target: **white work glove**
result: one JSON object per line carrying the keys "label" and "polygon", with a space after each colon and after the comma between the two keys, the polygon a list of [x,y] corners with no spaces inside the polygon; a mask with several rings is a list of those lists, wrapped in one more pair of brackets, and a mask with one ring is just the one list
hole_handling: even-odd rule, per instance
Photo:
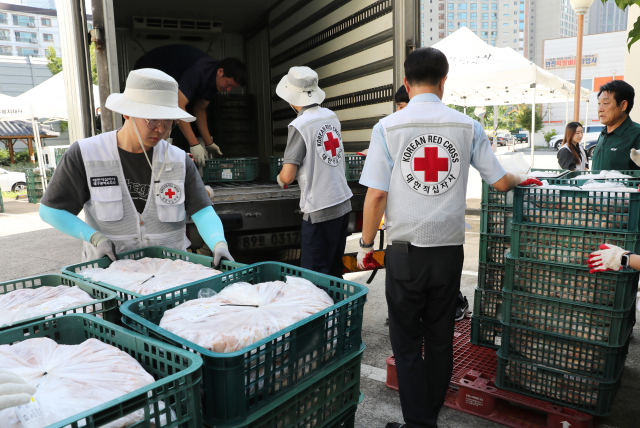
{"label": "white work glove", "polygon": [[113,261],[117,260],[115,244],[108,238],[100,232],[97,232],[92,235],[90,239],[90,243],[94,245],[97,249],[98,254],[99,254],[98,258],[102,257],[107,256]]}
{"label": "white work glove", "polygon": [[595,273],[609,271],[617,271],[622,269],[621,262],[621,256],[629,252],[628,250],[609,244],[601,244],[599,247],[599,251],[592,252],[589,256],[588,262],[588,266],[590,269],[590,273]]}
{"label": "white work glove", "polygon": [[198,144],[190,147],[190,152],[193,156],[195,163],[198,168],[204,168],[206,159],[208,158],[207,151],[202,145]]}
{"label": "white work glove", "polygon": [[213,267],[216,268],[220,265],[220,263],[223,258],[229,261],[234,261],[234,259],[229,252],[228,248],[227,243],[223,241],[218,241],[220,242],[216,243],[213,249]]}
{"label": "white work glove", "polygon": [[527,176],[528,175],[519,175],[520,180],[520,184],[518,185],[525,186],[531,186],[529,185],[541,186],[543,185],[541,181],[535,178]]}
{"label": "white work glove", "polygon": [[208,194],[211,201],[213,202],[214,196],[214,192],[212,188],[208,185],[205,185],[205,188]]}
{"label": "white work glove", "polygon": [[284,183],[281,179],[279,173],[277,177],[277,182],[283,190],[288,188],[288,185]]}
{"label": "white work glove", "polygon": [[27,404],[30,402],[30,397],[36,393],[36,388],[30,385],[21,377],[8,370],[0,369],[0,411],[9,408]]}
{"label": "white work glove", "polygon": [[211,158],[217,157],[221,157],[223,154],[220,149],[219,146],[212,142],[211,144],[205,146],[206,149],[211,156]]}
{"label": "white work glove", "polygon": [[635,148],[632,148],[630,152],[630,157],[636,165],[640,166],[640,153],[637,152]]}
{"label": "white work glove", "polygon": [[373,259],[374,246],[367,248],[362,246],[363,242],[360,238],[360,247],[357,256],[357,265],[359,269],[364,270],[375,269],[377,264]]}

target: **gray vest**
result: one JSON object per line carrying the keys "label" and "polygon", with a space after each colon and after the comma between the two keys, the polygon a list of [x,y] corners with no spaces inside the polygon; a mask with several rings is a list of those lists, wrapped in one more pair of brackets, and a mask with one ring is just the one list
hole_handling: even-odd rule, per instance
{"label": "gray vest", "polygon": [[[185,152],[161,140],[154,149],[152,164],[156,178],[160,173],[160,183],[151,183],[150,192],[144,212],[139,215],[129,193],[121,164],[117,146],[116,130],[78,141],[81,150],[91,196],[84,206],[85,220],[88,225],[105,235],[114,242],[118,253],[151,246],[163,246],[184,251],[190,244],[185,234],[186,219],[184,182],[186,173]],[[84,242],[83,261],[92,260],[98,257],[92,244]],[[161,170],[166,153],[167,158],[163,170]],[[147,164],[140,167],[148,168]]]}
{"label": "gray vest", "polygon": [[351,198],[352,194],[345,177],[345,163],[343,143],[341,137],[341,128],[340,123],[335,114],[330,110],[316,106],[306,110],[289,125],[297,129],[305,141],[307,153],[299,169],[297,177],[301,192],[300,207],[302,212],[311,213],[337,205]]}
{"label": "gray vest", "polygon": [[470,118],[447,107],[442,102],[422,102],[413,104],[381,120],[390,156],[394,163],[385,213],[389,241],[406,241],[416,246],[423,247],[462,245],[465,239],[465,211],[466,193],[473,137],[473,122]]}

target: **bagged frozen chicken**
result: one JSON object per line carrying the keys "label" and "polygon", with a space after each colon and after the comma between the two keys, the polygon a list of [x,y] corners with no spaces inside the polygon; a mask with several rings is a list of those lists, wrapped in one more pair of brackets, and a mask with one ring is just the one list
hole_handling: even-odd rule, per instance
{"label": "bagged frozen chicken", "polygon": [[221,273],[220,271],[201,265],[181,260],[173,260],[147,257],[137,260],[119,260],[114,262],[107,268],[90,268],[78,272],[86,278],[122,288],[141,295],[146,295],[172,288],[192,282],[211,277]]}
{"label": "bagged frozen chicken", "polygon": [[[131,356],[115,347],[104,343],[96,339],[89,339],[78,345],[61,345],[48,338],[34,338],[12,345],[0,345],[0,367],[22,377],[27,382],[37,388],[33,397],[40,406],[45,426],[55,423],[144,387],[154,382],[154,378]],[[0,411],[0,427],[5,428],[24,428],[14,407]],[[104,426],[108,428],[126,428],[144,419],[144,410],[141,409]],[[166,418],[161,418],[161,423],[167,423]],[[159,404],[160,409],[164,408],[164,403]],[[153,407],[148,410],[153,414]]]}
{"label": "bagged frozen chicken", "polygon": [[[5,326],[10,326],[17,322],[27,319],[57,312],[61,312],[66,309],[82,305],[87,305],[95,301],[93,297],[75,285],[74,287],[60,285],[55,287],[49,286],[44,286],[36,288],[28,288],[15,290],[0,296],[0,327]],[[100,310],[102,305],[97,304],[95,309]]]}
{"label": "bagged frozen chicken", "polygon": [[229,285],[212,298],[190,300],[166,312],[160,322],[160,327],[209,350],[221,353],[231,352],[241,349],[282,330],[289,326],[333,305],[333,301],[329,295],[309,281],[301,278],[288,276],[285,282],[279,281],[251,284],[242,282]]}

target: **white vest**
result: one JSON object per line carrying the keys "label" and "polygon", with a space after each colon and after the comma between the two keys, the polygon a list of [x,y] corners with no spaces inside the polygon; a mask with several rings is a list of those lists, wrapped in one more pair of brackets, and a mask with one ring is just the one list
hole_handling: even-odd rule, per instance
{"label": "white vest", "polygon": [[[124,175],[117,146],[116,130],[78,141],[81,150],[91,197],[84,205],[85,220],[88,225],[105,235],[114,242],[118,253],[151,246],[162,246],[184,251],[190,244],[185,234],[186,219],[185,200],[185,152],[161,140],[154,149],[152,162],[155,176],[159,175],[168,149],[166,161],[158,183],[154,183],[153,176],[146,205],[143,213],[139,214],[130,195]],[[92,243],[84,242],[83,261],[92,260],[98,256]],[[141,168],[149,168],[146,162]]]}
{"label": "white vest", "polygon": [[345,177],[345,164],[343,143],[341,137],[341,125],[335,114],[330,110],[316,106],[306,110],[288,126],[296,128],[300,133],[305,141],[307,153],[298,171],[297,178],[301,191],[300,208],[303,213],[311,213],[337,205],[351,198],[352,194]]}
{"label": "white vest", "polygon": [[466,193],[473,137],[473,120],[439,102],[411,103],[404,109],[381,120],[390,156],[394,163],[392,171],[386,210],[386,219],[389,241],[405,241],[420,247],[460,245],[465,242],[465,211]]}

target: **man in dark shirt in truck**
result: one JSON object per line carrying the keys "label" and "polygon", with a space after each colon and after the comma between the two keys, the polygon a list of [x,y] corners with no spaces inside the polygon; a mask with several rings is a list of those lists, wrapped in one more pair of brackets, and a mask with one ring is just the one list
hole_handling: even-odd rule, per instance
{"label": "man in dark shirt in truck", "polygon": [[190,123],[180,122],[178,126],[181,132],[173,131],[173,144],[182,149],[192,154],[198,167],[202,169],[209,154],[213,156],[222,156],[221,150],[213,141],[208,126],[206,108],[217,92],[228,92],[235,88],[246,85],[247,79],[247,73],[246,66],[240,61],[234,58],[228,58],[218,61],[200,50],[192,46],[176,44],[159,47],[148,52],[136,61],[134,69],[153,68],[160,70],[174,78],[179,83],[179,94],[178,103],[179,107],[196,117],[195,124],[204,143],[204,148],[199,143]]}

